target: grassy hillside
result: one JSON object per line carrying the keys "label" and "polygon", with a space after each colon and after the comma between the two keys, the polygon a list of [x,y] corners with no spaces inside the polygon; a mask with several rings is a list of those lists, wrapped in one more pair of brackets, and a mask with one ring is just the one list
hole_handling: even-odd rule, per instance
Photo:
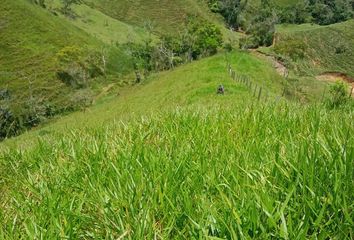
{"label": "grassy hillside", "polygon": [[47,11],[54,12],[67,21],[86,32],[92,36],[98,39],[107,44],[123,44],[129,42],[141,42],[147,38],[148,34],[144,28],[139,27],[125,23],[102,13],[98,9],[92,8],[85,4],[84,3],[72,5],[71,9],[74,16],[71,18],[63,15],[61,11],[62,7],[62,3],[58,0],[47,0],[46,5]]}
{"label": "grassy hillside", "polygon": [[[284,55],[290,59],[296,72],[303,75],[316,75],[325,72],[338,72],[343,73],[353,78],[354,76],[354,70],[352,64],[354,61],[354,33],[352,30],[354,27],[354,21],[352,20],[346,22],[325,26],[320,26],[307,24],[301,25],[288,25],[278,27],[275,42],[275,48],[287,49],[279,51],[280,53],[284,52]],[[291,56],[295,51],[299,51],[299,48],[303,57],[296,58]]]}
{"label": "grassy hillside", "polygon": [[[154,44],[158,37],[144,27],[146,22],[151,20],[163,25],[154,29],[157,34],[178,33],[183,27],[189,13],[217,24],[222,30],[225,39],[237,45],[238,35],[224,28],[222,21],[210,13],[204,3],[192,1],[167,2],[161,5],[156,2],[144,2],[137,8],[131,9],[131,5],[122,0],[117,5],[113,2],[82,2],[78,4],[73,4],[66,13],[63,9],[63,4],[58,0],[47,0],[44,8],[27,0],[12,1],[6,0],[0,8],[1,18],[1,46],[3,50],[0,54],[0,94],[1,128],[0,135],[1,139],[21,133],[25,129],[32,127],[55,115],[78,109],[90,104],[110,88],[123,85],[133,81],[133,63],[128,48],[125,43],[141,43],[150,38]],[[130,21],[132,15],[110,15],[110,11],[115,10],[129,13],[130,9],[140,16],[140,21]]]}
{"label": "grassy hillside", "polygon": [[[354,131],[352,109],[329,111],[321,105],[305,106],[287,102],[275,102],[259,103],[253,99],[245,86],[232,81],[226,72],[224,56],[219,55],[157,75],[145,84],[127,90],[114,99],[108,99],[85,113],[77,113],[64,117],[51,125],[4,143],[8,148],[0,151],[0,190],[3,194],[0,200],[0,238],[14,239],[23,237],[34,238],[83,238],[134,239],[149,238],[172,239],[290,239],[325,238],[352,239],[353,209],[353,175],[354,139],[350,132]],[[275,94],[281,89],[281,79],[270,64],[244,53],[235,53],[228,57],[236,71],[249,74],[257,81],[271,82]],[[215,94],[216,86],[221,83],[226,86],[226,94],[222,97]]]}
{"label": "grassy hillside", "polygon": [[[244,85],[233,82],[226,72],[226,60],[224,55],[222,54],[216,56],[197,61],[187,65],[179,67],[172,71],[167,71],[150,77],[148,81],[142,84],[117,90],[106,97],[85,112],[77,112],[60,118],[52,124],[40,128],[34,131],[30,131],[16,138],[7,140],[0,145],[5,146],[16,146],[21,147],[32,142],[31,138],[40,135],[50,136],[56,132],[74,128],[90,127],[98,125],[104,125],[110,122],[122,119],[129,119],[134,116],[138,116],[143,115],[163,109],[167,110],[190,105],[207,106],[216,103],[226,106],[235,103],[246,101],[250,98],[250,94]],[[255,82],[267,87],[272,94],[281,94],[283,85],[283,80],[273,68],[271,64],[244,52],[237,52],[232,54],[228,55],[228,59],[232,64],[233,68],[240,74],[245,74],[251,77]],[[223,84],[226,88],[226,96],[220,97],[215,95],[216,89],[219,84]]]}
{"label": "grassy hillside", "polygon": [[182,28],[185,21],[188,15],[195,15],[204,19],[208,19],[215,22],[217,18],[209,12],[207,5],[203,1],[189,0],[162,1],[156,0],[146,1],[140,0],[136,1],[122,0],[99,0],[95,1],[91,0],[85,0],[85,2],[94,8],[98,9],[107,15],[127,23],[143,27],[146,24],[151,22],[156,31],[163,32],[175,33]]}
{"label": "grassy hillside", "polygon": [[[148,34],[142,29],[147,20],[155,22],[155,34],[177,33],[187,15],[191,13],[220,25],[220,21],[207,11],[203,1],[181,0],[167,1],[83,0],[84,4],[73,7],[75,18],[69,19],[60,14],[56,0],[49,2],[46,9],[30,4],[27,0],[5,1],[0,7],[0,91],[5,86],[10,90],[11,98],[0,99],[1,104],[16,102],[24,109],[27,103],[45,100],[61,106],[93,91],[100,96],[95,105],[78,112],[61,116],[22,135],[0,143],[0,239],[287,239],[354,239],[353,224],[354,135],[354,113],[353,102],[330,110],[321,101],[306,105],[280,96],[288,91],[288,83],[300,75],[304,79],[326,71],[339,71],[352,77],[352,68],[347,64],[352,62],[352,21],[325,27],[307,25],[279,27],[274,49],[265,49],[270,53],[280,55],[278,49],[285,49],[281,56],[293,69],[288,80],[279,75],[270,60],[265,55],[240,51],[219,54],[183,65],[171,70],[152,74],[138,85],[117,87],[131,69],[125,50],[112,45],[132,40],[139,42]],[[57,53],[64,59],[71,59],[62,48],[71,50],[81,47],[90,52],[105,53],[108,61],[106,75],[94,77],[87,88],[79,89],[60,82],[55,74],[58,68]],[[267,98],[256,99],[255,92],[239,81],[232,80],[227,71],[227,62],[238,75],[246,75],[267,94]],[[312,88],[314,97],[323,97],[316,82],[300,86]],[[216,89],[222,83],[225,88],[225,95],[216,95]],[[286,0],[278,0],[284,4],[291,3]]]}
{"label": "grassy hillside", "polygon": [[183,0],[165,1],[156,0],[146,1],[140,0],[136,1],[122,0],[86,0],[83,2],[92,8],[90,9],[95,9],[112,18],[128,24],[132,26],[136,26],[140,28],[152,30],[157,35],[177,35],[184,30],[186,22],[189,16],[193,16],[199,19],[208,21],[218,26],[221,30],[225,41],[230,42],[236,46],[238,46],[238,40],[242,35],[238,33],[231,31],[225,27],[222,17],[216,14],[211,13],[206,3],[206,2],[198,0]]}
{"label": "grassy hillside", "polygon": [[[73,93],[72,88],[67,86],[56,77],[56,71],[58,67],[56,60],[56,54],[65,47],[70,46],[76,46],[81,48],[94,49],[100,50],[105,47],[102,43],[88,34],[74,26],[64,19],[57,17],[45,10],[24,0],[14,1],[7,0],[0,5],[0,18],[1,26],[0,36],[1,40],[0,45],[1,49],[0,56],[0,88],[7,88],[10,92],[14,101],[23,102],[28,101],[29,97],[31,93],[39,99],[43,99],[50,102],[54,101],[57,106],[64,105]],[[121,73],[127,72],[126,60],[127,58],[121,50],[108,48],[108,58],[112,58],[109,66],[116,69],[112,72]]]}

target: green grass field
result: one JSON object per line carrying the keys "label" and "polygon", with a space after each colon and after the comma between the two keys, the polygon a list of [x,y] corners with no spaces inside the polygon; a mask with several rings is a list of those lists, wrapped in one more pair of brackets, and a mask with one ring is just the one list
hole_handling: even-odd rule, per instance
{"label": "green grass field", "polygon": [[[155,41],[159,37],[149,32],[144,27],[146,22],[153,21],[166,24],[161,28],[164,34],[178,33],[187,17],[188,13],[195,12],[200,18],[208,19],[216,24],[221,28],[224,35],[224,39],[237,45],[239,35],[228,30],[222,25],[222,20],[209,12],[205,4],[192,1],[165,2],[158,8],[152,8],[152,3],[146,2],[134,10],[126,1],[122,1],[118,4],[97,1],[94,5],[87,1],[72,6],[72,18],[61,14],[62,3],[58,0],[47,0],[45,9],[26,0],[15,1],[5,0],[0,7],[0,91],[5,90],[11,94],[11,111],[20,116],[25,110],[24,106],[34,98],[41,106],[45,106],[55,115],[62,114],[77,108],[76,104],[84,95],[91,99],[95,99],[103,94],[104,89],[112,85],[116,88],[124,85],[128,85],[134,80],[133,71],[133,65],[127,49],[121,45],[128,42],[141,43],[149,38]],[[58,78],[57,73],[60,68],[55,55],[65,47],[82,48],[86,54],[95,52],[104,54],[107,63],[105,75],[89,79],[89,86],[85,89],[78,90],[66,84]],[[139,14],[141,22],[129,21],[134,14]],[[115,15],[110,12],[115,10],[128,15]],[[190,4],[191,9],[182,4]],[[154,2],[155,6],[159,3]],[[178,30],[175,26],[179,26]]]}
{"label": "green grass field", "polygon": [[[353,110],[349,108],[329,111],[320,104],[306,106],[285,100],[258,102],[243,84],[232,81],[226,71],[226,60],[224,55],[216,55],[154,76],[147,82],[141,85],[121,90],[118,97],[108,97],[89,110],[68,115],[49,125],[2,143],[0,153],[0,223],[0,238],[7,239],[29,238],[110,239],[327,239],[353,239],[353,164],[354,152],[353,123]],[[250,75],[258,84],[269,84],[274,95],[280,94],[282,87],[282,81],[270,64],[244,52],[236,52],[227,56],[236,72]],[[222,97],[214,94],[219,83],[225,84],[226,94]]]}
{"label": "green grass field", "polygon": [[208,109],[193,108],[164,112],[159,111],[130,122],[119,122],[79,130],[75,129],[57,134],[51,142],[40,138],[27,152],[13,149],[1,154],[0,168],[1,178],[0,187],[3,195],[0,201],[1,238],[16,239],[23,237],[48,239],[57,238],[116,239],[120,237],[128,239],[156,238],[163,239],[292,239],[318,238],[352,239],[353,213],[353,175],[354,139],[350,133],[354,131],[352,112],[329,112],[318,106],[306,107],[289,104],[279,104],[249,105],[238,104],[227,107],[221,106]]}
{"label": "green grass field", "polygon": [[[353,21],[323,27],[307,24],[298,26],[286,25],[278,26],[276,44],[287,43],[294,40],[306,46],[302,60],[290,60],[293,67],[287,80],[277,72],[271,60],[260,53],[235,50],[228,53],[221,51],[214,56],[194,61],[171,70],[152,74],[140,84],[129,85],[133,75],[129,58],[123,48],[115,47],[116,43],[142,42],[149,34],[143,26],[150,22],[154,27],[155,38],[160,34],[177,34],[187,16],[193,14],[223,27],[221,19],[209,12],[204,1],[186,0],[145,1],[111,0],[86,0],[72,8],[77,17],[71,19],[60,14],[58,0],[48,0],[46,10],[25,0],[6,1],[0,5],[0,89],[8,87],[18,103],[26,103],[31,92],[61,106],[79,92],[64,85],[54,76],[57,63],[54,57],[64,46],[77,46],[108,52],[107,76],[95,79],[87,90],[94,91],[96,95],[94,105],[81,111],[59,115],[19,136],[0,142],[0,239],[243,239],[354,239],[354,183],[354,123],[353,101],[331,111],[324,103],[328,96],[324,94],[325,83],[317,81],[315,76],[324,72],[341,72],[353,77]],[[238,75],[246,76],[263,89],[263,97],[258,100],[257,95],[244,84],[233,80],[227,71],[227,62]],[[236,44],[240,35],[222,28],[225,40]],[[225,95],[217,95],[216,91],[220,83],[225,86]],[[273,48],[265,48],[258,50],[274,56]],[[295,1],[277,0],[283,7]],[[247,14],[253,15],[252,8]]]}

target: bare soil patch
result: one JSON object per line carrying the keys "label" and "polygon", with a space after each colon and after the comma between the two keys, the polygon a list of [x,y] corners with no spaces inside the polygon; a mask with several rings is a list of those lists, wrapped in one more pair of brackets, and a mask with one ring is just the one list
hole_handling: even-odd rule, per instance
{"label": "bare soil patch", "polygon": [[349,84],[349,87],[352,92],[352,97],[354,97],[354,78],[351,77],[343,73],[335,72],[327,72],[317,76],[316,79],[321,80],[319,81],[334,82],[340,81]]}
{"label": "bare soil patch", "polygon": [[272,63],[273,66],[278,73],[280,75],[286,77],[288,74],[288,70],[284,64],[276,59],[275,57],[267,55],[263,53],[256,50],[257,49],[252,49],[251,52],[255,55],[259,57],[263,58]]}

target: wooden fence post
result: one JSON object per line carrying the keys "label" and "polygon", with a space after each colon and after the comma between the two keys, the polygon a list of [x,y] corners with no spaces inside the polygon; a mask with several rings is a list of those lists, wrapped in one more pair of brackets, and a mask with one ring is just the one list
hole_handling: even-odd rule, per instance
{"label": "wooden fence post", "polygon": [[327,87],[325,87],[323,93],[322,92],[321,102],[323,102],[325,97],[325,94],[327,90]]}
{"label": "wooden fence post", "polygon": [[256,96],[257,86],[255,83],[255,87],[253,95],[255,97]]}
{"label": "wooden fence post", "polygon": [[354,86],[352,86],[352,87],[349,94],[349,98],[353,97],[352,96],[353,90],[354,90]]}
{"label": "wooden fence post", "polygon": [[258,101],[260,101],[261,96],[262,92],[262,88],[261,86],[259,92],[258,97]]}

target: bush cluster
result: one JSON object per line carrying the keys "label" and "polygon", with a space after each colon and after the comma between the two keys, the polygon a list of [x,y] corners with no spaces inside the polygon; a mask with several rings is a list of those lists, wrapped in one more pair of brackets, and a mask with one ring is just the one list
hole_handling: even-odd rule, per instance
{"label": "bush cluster", "polygon": [[329,95],[326,100],[326,105],[329,109],[333,109],[338,108],[345,105],[349,100],[348,94],[349,95],[347,90],[348,88],[343,82],[339,82],[339,81],[334,84],[330,86],[329,91]]}
{"label": "bush cluster", "polygon": [[59,51],[56,56],[57,62],[58,62],[57,77],[63,82],[67,85],[76,88],[83,88],[87,87],[91,79],[100,76],[104,75],[105,69],[104,63],[102,62],[100,54],[96,51],[90,51],[82,49],[76,46],[67,46]]}
{"label": "bush cluster", "polygon": [[287,56],[291,58],[292,60],[296,60],[301,59],[305,57],[306,47],[303,42],[296,40],[289,40],[287,41],[281,42],[274,47],[274,51],[278,54],[282,56]]}
{"label": "bush cluster", "polygon": [[0,113],[0,140],[9,137],[17,135],[28,129],[36,126],[44,120],[50,117],[54,114],[51,106],[43,102],[36,98],[31,98],[20,106],[12,101],[1,102]]}
{"label": "bush cluster", "polygon": [[293,23],[298,24],[311,22],[322,25],[326,25],[335,23],[345,21],[353,17],[353,9],[354,3],[350,0],[303,0],[292,6],[278,10],[279,15],[281,23]]}
{"label": "bush cluster", "polygon": [[126,48],[132,57],[135,71],[139,71],[143,70],[145,74],[152,71],[158,71],[171,69],[178,65],[203,57],[212,55],[216,53],[219,47],[221,47],[223,42],[221,32],[219,28],[213,24],[206,21],[201,21],[195,18],[190,18],[186,26],[185,31],[180,32],[179,36],[163,36],[158,42],[154,42],[151,40],[145,41],[143,44],[131,43],[126,44]]}

